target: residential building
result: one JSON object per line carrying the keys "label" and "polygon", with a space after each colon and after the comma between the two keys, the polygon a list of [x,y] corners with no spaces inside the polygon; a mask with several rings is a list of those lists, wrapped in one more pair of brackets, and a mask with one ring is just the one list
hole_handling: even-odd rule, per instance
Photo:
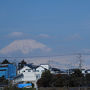
{"label": "residential building", "polygon": [[51,70],[50,70],[52,74],[66,74],[66,72],[61,70],[57,68],[51,68]]}
{"label": "residential building", "polygon": [[14,79],[14,84],[22,83],[31,82],[35,85],[36,88],[36,84],[37,80],[41,78],[42,71],[43,73],[45,70],[49,70],[50,68],[50,66],[48,65],[42,65],[36,66],[32,64],[26,64],[23,68],[17,71],[17,75],[18,74]]}
{"label": "residential building", "polygon": [[88,69],[84,72],[87,74],[90,74],[90,69]]}

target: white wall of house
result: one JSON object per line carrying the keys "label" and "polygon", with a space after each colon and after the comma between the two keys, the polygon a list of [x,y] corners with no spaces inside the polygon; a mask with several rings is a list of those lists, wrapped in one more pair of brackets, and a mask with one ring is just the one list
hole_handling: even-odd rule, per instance
{"label": "white wall of house", "polygon": [[35,72],[25,72],[23,73],[24,77],[22,80],[25,81],[36,81],[36,77]]}
{"label": "white wall of house", "polygon": [[42,71],[43,73],[45,69],[42,67],[38,67],[36,70],[36,72],[42,73]]}
{"label": "white wall of house", "polygon": [[50,68],[50,66],[48,65],[40,65],[37,69],[36,67],[36,72],[41,72],[41,73],[45,71],[45,69],[49,70]]}
{"label": "white wall of house", "polygon": [[17,73],[18,75],[23,74],[23,77],[19,76],[21,77],[16,77],[14,80],[15,83],[22,82],[22,81],[25,82],[30,81],[31,82],[35,82],[42,77],[41,76],[41,75],[43,71],[44,73],[45,69],[49,69],[50,68],[49,65],[40,65],[40,66],[35,69],[37,70],[32,70],[30,67],[26,66],[25,66],[21,69],[17,71]]}
{"label": "white wall of house", "polygon": [[39,65],[42,67],[46,69],[50,69],[50,65],[48,65],[42,64],[44,65]]}
{"label": "white wall of house", "polygon": [[21,74],[25,72],[33,72],[33,71],[30,67],[26,66],[23,67],[23,68],[17,71],[17,74]]}
{"label": "white wall of house", "polygon": [[25,72],[21,73],[23,74],[22,78],[21,75],[19,73],[20,76],[17,76],[14,80],[14,84],[21,82],[23,82],[24,83],[29,81],[30,82],[36,82],[37,81],[36,74],[35,72]]}
{"label": "white wall of house", "polygon": [[87,74],[90,74],[90,70],[87,70]]}

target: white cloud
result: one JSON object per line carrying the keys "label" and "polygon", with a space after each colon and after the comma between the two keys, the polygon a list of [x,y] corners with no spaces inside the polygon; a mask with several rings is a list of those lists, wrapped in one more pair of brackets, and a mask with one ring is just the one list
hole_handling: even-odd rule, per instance
{"label": "white cloud", "polygon": [[83,52],[86,53],[90,53],[90,49],[83,49]]}
{"label": "white cloud", "polygon": [[38,49],[42,51],[46,51],[47,52],[51,50],[51,49],[46,46],[46,45],[41,43],[34,40],[33,40],[27,39],[29,40],[16,40],[4,48],[0,50],[0,53],[3,54],[13,53],[19,51],[24,54],[27,54],[33,51]]}
{"label": "white cloud", "polygon": [[8,35],[10,37],[19,37],[24,35],[24,33],[22,32],[13,32]]}
{"label": "white cloud", "polygon": [[51,37],[47,34],[40,34],[36,36],[31,34],[20,32],[11,32],[13,33],[9,33],[7,36],[11,38],[14,37],[15,38],[20,37],[18,38],[23,37],[36,37],[43,38],[47,38]]}
{"label": "white cloud", "polygon": [[49,35],[47,34],[41,34],[38,36],[45,38],[49,38]]}
{"label": "white cloud", "polygon": [[68,38],[66,39],[70,41],[73,40],[81,40],[82,39],[80,35],[78,34],[74,34]]}

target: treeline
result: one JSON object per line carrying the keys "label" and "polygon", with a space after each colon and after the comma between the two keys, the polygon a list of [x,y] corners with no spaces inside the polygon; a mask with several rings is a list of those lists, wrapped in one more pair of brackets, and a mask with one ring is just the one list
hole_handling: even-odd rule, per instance
{"label": "treeline", "polygon": [[90,85],[90,74],[85,74],[87,75],[82,74],[81,70],[77,69],[75,69],[73,73],[68,75],[69,74],[57,74],[55,75],[50,73],[50,71],[46,70],[48,71],[43,72],[41,77],[37,82],[38,87],[89,87]]}

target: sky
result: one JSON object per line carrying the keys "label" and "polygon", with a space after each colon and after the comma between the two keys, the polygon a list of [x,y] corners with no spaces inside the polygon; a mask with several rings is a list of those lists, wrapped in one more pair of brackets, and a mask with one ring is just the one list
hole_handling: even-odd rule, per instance
{"label": "sky", "polygon": [[42,55],[56,55],[68,53],[77,53],[79,52],[90,53],[90,0],[13,0],[4,0],[0,1],[0,56],[32,56],[37,55],[35,56]]}

